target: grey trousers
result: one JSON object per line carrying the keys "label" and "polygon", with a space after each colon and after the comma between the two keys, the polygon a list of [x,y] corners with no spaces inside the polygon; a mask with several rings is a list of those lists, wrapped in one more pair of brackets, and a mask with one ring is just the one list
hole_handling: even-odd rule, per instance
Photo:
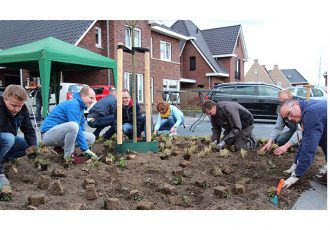
{"label": "grey trousers", "polygon": [[[76,140],[78,133],[79,129],[79,125],[75,122],[68,122],[61,124],[54,127],[49,130],[43,134],[43,143],[48,146],[59,146],[63,147],[64,151],[64,157],[69,156],[74,152],[74,149],[76,144]],[[85,136],[88,145],[92,145],[94,143],[95,139],[95,138],[94,134],[87,132],[83,132]]]}
{"label": "grey trousers", "polygon": [[[233,138],[231,138],[226,142],[227,144],[232,145],[232,143],[235,147],[236,152],[237,151],[241,149],[252,149],[256,147],[255,145],[251,143],[251,138],[255,138],[254,137],[253,133],[252,135],[253,125],[252,125],[242,129],[242,130],[238,135]],[[227,135],[229,134],[224,134]]]}

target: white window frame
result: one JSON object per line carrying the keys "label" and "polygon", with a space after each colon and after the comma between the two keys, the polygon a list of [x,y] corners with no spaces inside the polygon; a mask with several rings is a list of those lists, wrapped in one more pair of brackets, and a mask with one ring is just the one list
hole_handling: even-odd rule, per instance
{"label": "white window frame", "polygon": [[171,61],[171,43],[164,41],[160,41],[160,59],[166,61]]}
{"label": "white window frame", "polygon": [[[178,80],[167,79],[163,79],[163,90],[175,90],[180,91],[180,81]],[[177,94],[172,94],[172,96],[176,95],[175,101],[174,99],[173,102],[173,103],[177,103],[176,104],[180,103],[180,97],[179,93],[175,93]],[[173,101],[171,100],[169,100],[169,95],[166,95],[166,101]]]}
{"label": "white window frame", "polygon": [[95,27],[95,32],[98,37],[96,38],[98,38],[96,42],[96,47],[98,48],[102,48],[102,31],[100,27]]}
{"label": "white window frame", "polygon": [[[141,42],[142,34],[141,29],[137,28],[135,28],[134,31],[134,46],[137,47],[141,47]],[[125,26],[125,46],[131,49],[132,48],[131,41],[131,31],[129,26]]]}
{"label": "white window frame", "polygon": [[[142,74],[136,74],[137,80],[136,78],[137,90],[137,95],[138,103],[144,103],[144,75]],[[126,72],[124,72],[123,87],[123,89],[128,89],[130,92],[131,94],[131,79],[132,73]]]}

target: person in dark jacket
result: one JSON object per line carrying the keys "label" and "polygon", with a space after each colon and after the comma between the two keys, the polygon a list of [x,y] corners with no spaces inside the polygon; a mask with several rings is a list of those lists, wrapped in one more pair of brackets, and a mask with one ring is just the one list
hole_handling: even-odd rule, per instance
{"label": "person in dark jacket", "polygon": [[[243,149],[252,149],[256,147],[256,141],[252,133],[254,120],[252,114],[245,108],[239,104],[235,102],[226,101],[216,102],[210,100],[206,100],[203,104],[203,112],[210,116],[211,120],[212,130],[212,137],[213,145],[216,145],[219,149],[223,149],[225,145],[234,145],[236,151]],[[224,131],[224,137],[220,140],[222,129],[223,127]]]}
{"label": "person in dark jacket", "polygon": [[[31,123],[28,110],[25,104],[27,98],[27,94],[24,88],[18,85],[10,85],[6,87],[2,97],[0,95],[0,189],[5,185],[10,185],[8,180],[3,173],[3,162],[6,161],[14,160],[25,155],[25,150],[28,148],[37,146],[37,139],[35,131]],[[19,129],[24,133],[24,138],[17,136],[18,130]]]}
{"label": "person in dark jacket", "polygon": [[[293,164],[287,172],[292,174],[284,183],[284,187],[287,188],[296,183],[299,179],[306,171],[310,166],[313,161],[318,145],[321,147],[325,156],[325,160],[327,160],[327,100],[312,100],[308,101],[304,100],[296,101],[298,100],[287,100],[279,109],[279,111],[284,120],[287,120],[296,123],[300,123],[303,131],[302,134],[302,138]],[[314,178],[318,183],[327,184],[327,172],[325,171],[322,175],[317,174]]]}
{"label": "person in dark jacket", "polygon": [[95,135],[96,139],[98,138],[100,133],[105,127],[114,125],[115,115],[115,114],[117,107],[116,91],[114,87],[113,89],[109,90],[111,94],[103,98],[96,103],[90,110],[87,116],[88,125],[92,128],[96,128],[96,130],[92,133]]}
{"label": "person in dark jacket", "polygon": [[95,136],[91,133],[85,131],[84,122],[85,124],[84,111],[92,105],[95,100],[95,93],[93,89],[87,86],[86,86],[81,89],[79,93],[74,93],[74,98],[71,100],[67,100],[62,102],[53,109],[44,121],[41,127],[41,131],[43,138],[44,145],[55,146],[55,147],[59,146],[64,148],[64,156],[65,160],[69,160],[72,157],[76,143],[84,153],[84,155],[92,158],[97,159],[97,155],[89,149],[89,145],[93,144],[95,140]]}
{"label": "person in dark jacket", "polygon": [[[133,136],[133,110],[132,99],[128,90],[124,89],[122,93],[122,101],[123,105],[122,110],[122,122],[123,134],[127,135],[131,140]],[[136,106],[137,126],[137,137],[140,138],[145,126],[145,118],[142,114],[141,111],[140,106],[137,102]],[[115,118],[114,125],[110,127],[110,129],[102,136],[106,139],[110,139],[113,134],[117,132],[117,114],[116,112]]]}

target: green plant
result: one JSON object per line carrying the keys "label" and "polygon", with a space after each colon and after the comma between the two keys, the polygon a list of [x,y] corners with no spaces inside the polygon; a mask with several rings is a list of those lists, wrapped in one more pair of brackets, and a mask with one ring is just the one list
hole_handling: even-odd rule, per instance
{"label": "green plant", "polygon": [[120,158],[119,162],[119,166],[122,168],[126,168],[126,159],[122,157],[123,158]]}
{"label": "green plant", "polygon": [[225,191],[223,195],[223,198],[228,199],[232,196],[231,195],[230,193]]}
{"label": "green plant", "polygon": [[96,168],[100,166],[100,163],[98,159],[92,158],[91,157],[89,164],[87,165],[91,168]]}
{"label": "green plant", "polygon": [[177,177],[173,177],[172,180],[173,184],[178,185],[182,184],[183,182],[183,180],[181,176],[175,176]]}

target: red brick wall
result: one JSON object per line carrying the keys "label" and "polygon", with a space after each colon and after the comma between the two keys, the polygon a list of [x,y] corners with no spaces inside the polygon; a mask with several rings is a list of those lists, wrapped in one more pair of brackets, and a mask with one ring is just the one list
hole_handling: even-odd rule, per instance
{"label": "red brick wall", "polygon": [[[182,77],[196,80],[196,84],[189,84],[190,88],[197,88],[199,84],[204,86],[204,88],[209,88],[209,79],[210,78],[206,77],[206,73],[208,73],[213,72],[209,65],[207,64],[205,60],[201,55],[196,49],[194,45],[189,41],[187,41],[184,48],[183,52],[181,56],[182,70]],[[196,59],[196,70],[194,71],[190,71],[190,57],[195,55]]]}
{"label": "red brick wall", "polygon": [[[154,32],[151,33],[152,38],[151,71],[151,75],[154,79],[154,105],[163,100],[162,98],[162,94],[159,92],[163,90],[163,79],[180,80],[180,55],[179,40],[174,38],[170,37]],[[171,44],[171,62],[167,61],[160,60],[160,41],[164,41]]]}
{"label": "red brick wall", "polygon": [[[153,45],[152,49],[153,53],[151,56],[150,71],[151,77],[154,77],[154,104],[162,100],[161,95],[158,91],[161,91],[163,87],[163,78],[179,80],[180,78],[180,60],[179,39],[177,39],[151,31],[151,27],[146,20],[137,20],[135,28],[141,29],[141,39],[142,47],[151,49],[151,38],[152,36]],[[98,21],[84,37],[78,45],[79,46],[100,54],[106,56],[107,56],[106,35],[106,21]],[[107,84],[107,70],[102,70],[100,71],[91,71],[87,72],[83,71],[79,73],[68,73],[70,72],[63,73],[63,81],[68,82],[77,82],[91,85],[100,84]],[[117,60],[117,46],[119,42],[123,43],[125,46],[125,28],[126,22],[123,20],[111,20],[109,22],[110,58]],[[159,60],[160,56],[160,40],[171,43],[172,57],[172,61],[168,62]],[[136,53],[134,57],[135,59],[135,72],[144,75],[145,71],[144,54],[140,53]],[[124,72],[132,72],[132,55],[128,53],[124,53],[123,64],[124,68]],[[102,28],[102,48],[97,48],[95,45],[95,26]],[[113,77],[111,77],[111,82],[113,85]]]}

